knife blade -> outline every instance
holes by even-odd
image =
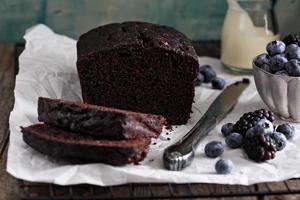
[[[243,79],[242,81],[238,81],[224,89],[222,93],[215,99],[206,112],[190,131],[180,140],[176,144],[172,145],[165,149],[163,156],[163,162],[166,169],[175,171],[179,171],[185,168],[191,164],[195,156],[195,151],[199,143],[204,136],[208,135],[209,132],[216,127],[217,123],[221,120],[232,110],[238,99],[242,93],[247,87],[250,83],[249,79]]]

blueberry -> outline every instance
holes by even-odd
[[[207,143],[204,149],[205,153],[206,156],[211,158],[215,158],[221,155],[224,151],[224,146],[221,142],[217,141],[214,141]]]
[[[223,125],[221,129],[221,133],[222,133],[224,137],[226,137],[231,133],[233,132],[233,128],[234,124],[230,123],[227,123]]]
[[[224,88],[226,84],[225,80],[221,78],[217,77],[215,78],[211,81],[212,87],[213,89],[217,89],[220,90],[224,89]]]
[[[271,57],[270,61],[271,67],[272,72],[274,73],[276,72],[284,69],[285,65],[288,61],[288,60],[285,56],[284,54],[279,54],[277,55],[276,55],[272,57]]]
[[[289,75],[287,71],[285,70],[279,70],[281,71],[277,71],[275,74],[275,75],[288,76]]]
[[[284,52],[286,48],[285,44],[283,43],[285,42],[274,40],[276,41],[273,41],[267,44],[266,49],[269,54],[269,55],[274,56],[274,55],[284,53]]]
[[[261,119],[255,126],[254,129],[255,129],[254,131],[265,135],[269,135],[273,134],[274,130],[274,126],[273,126],[272,122],[268,121],[270,120],[265,119]]]
[[[296,44],[300,46],[300,35],[294,34],[290,34],[288,35],[285,37],[284,37],[282,41],[287,45],[285,46],[289,46],[291,44]]]
[[[196,86],[200,86],[204,81],[205,78],[203,74],[199,73],[196,80]]]
[[[292,44],[288,45],[285,51],[285,53],[289,52],[292,51],[290,52],[296,51],[298,51],[296,50],[300,47],[296,44]]]
[[[267,53],[263,53],[263,54],[258,55],[255,60],[254,62],[257,67],[260,67],[264,64],[269,64],[270,57]]]
[[[233,149],[240,148],[243,143],[243,136],[241,134],[233,132],[234,133],[232,133],[228,136],[226,137],[225,141],[228,146]]]
[[[284,134],[287,139],[291,139],[294,136],[295,132],[295,127],[288,123],[284,123],[286,124],[279,125],[276,129],[276,132],[279,132]]]
[[[255,128],[253,127],[249,129],[248,129],[245,135],[245,138],[248,138],[252,137],[255,133]]]
[[[209,65],[204,65],[200,67],[200,73],[203,74],[204,78],[204,83],[210,83],[215,77],[216,79],[216,74],[212,67]]]
[[[273,133],[272,137],[275,141],[277,146],[277,151],[281,151],[282,150],[286,147],[287,141],[287,139],[284,134],[283,134],[279,132],[274,132],[274,135]]]
[[[295,59],[300,60],[300,48],[299,46],[295,44],[292,44],[288,46],[285,52],[287,58],[290,59]]]
[[[299,77],[300,75],[300,63],[299,61],[295,59],[293,59],[289,60],[285,65],[285,68],[288,73],[290,76],[294,76]]]
[[[234,168],[234,165],[232,161],[231,160],[227,160],[221,159],[217,161],[215,165],[215,169],[218,174],[230,174]]]
[[[268,64],[263,64],[259,67],[265,71],[270,72],[271,72],[271,66]]]

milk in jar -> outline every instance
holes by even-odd
[[[239,5],[248,1],[246,0],[228,0],[229,8],[226,15],[223,27],[222,37],[221,44],[221,60],[224,66],[228,69],[235,72],[250,72],[252,67],[252,62],[253,58],[259,54],[266,52],[266,45],[270,42],[274,40],[279,39],[279,34],[274,34],[274,23],[268,24],[272,22],[268,13],[268,9],[264,10],[258,9],[257,5],[253,8],[246,4],[247,8],[251,8],[250,10],[246,10]],[[258,13],[254,19],[262,18],[260,22],[255,21],[255,24],[250,16]]]

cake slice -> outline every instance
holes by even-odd
[[[68,101],[66,100],[52,99],[40,97],[38,101],[38,118],[41,122],[75,132],[89,135],[103,139],[119,140],[141,138],[157,138],[161,132],[165,122],[165,118],[161,116],[157,115],[146,114],[133,112],[111,108],[86,104],[81,102]]]
[[[56,158],[60,158],[75,163],[100,162],[115,165],[123,165],[129,163],[136,163],[142,160],[146,156],[151,140],[150,138],[142,138],[127,140],[114,141],[110,140],[96,139],[93,137],[78,134],[67,131],[45,124],[37,124],[27,127],[21,127],[21,131],[23,134],[23,139],[29,146],[42,153]]]

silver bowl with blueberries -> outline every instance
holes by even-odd
[[[281,116],[282,118],[296,122],[300,122],[300,51],[300,37],[296,35],[289,35],[282,41],[274,41],[268,44],[266,48],[267,52],[256,57],[253,61],[253,68],[254,78],[257,90],[265,104],[275,113]]]

